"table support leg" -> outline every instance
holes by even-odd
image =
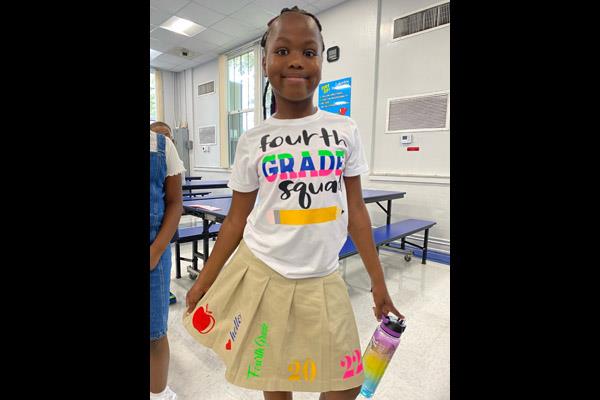
[[[428,241],[428,237],[429,229],[426,229],[424,235],[423,247],[422,254],[422,264],[426,264],[427,255]]]

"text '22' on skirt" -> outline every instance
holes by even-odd
[[[183,321],[185,328],[199,343],[210,348],[220,356],[226,366],[226,380],[240,387],[265,391],[290,391],[321,392],[345,390],[362,385],[364,378],[360,345],[356,324],[346,286],[338,271],[324,277],[300,279],[288,279],[273,270],[253,255],[243,240],[231,261],[224,267],[213,284],[191,313],[184,312]]]

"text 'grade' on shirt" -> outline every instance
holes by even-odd
[[[316,168],[311,155],[310,151],[303,151],[301,154],[302,158],[298,164],[291,153],[284,153],[265,156],[262,160],[262,172],[268,182],[272,182],[278,179],[287,179],[306,178],[308,172],[310,177],[320,177],[329,175],[334,172],[336,176],[340,176],[342,172],[343,161],[345,156],[345,150],[336,150],[335,155],[328,149],[318,150],[319,165],[319,169]]]

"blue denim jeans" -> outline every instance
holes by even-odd
[[[171,260],[171,248],[167,247],[154,270],[150,271],[150,340],[155,340],[160,338],[166,334],[168,317],[169,303],[169,295]],[[164,199],[165,194],[164,189],[164,182],[166,178],[166,167],[165,136],[157,134],[157,150],[150,153],[150,245],[154,241],[162,224],[165,206]]]
[[[169,246],[162,255],[155,269],[150,272],[150,340],[156,340],[167,334],[167,330],[169,303],[170,273],[171,271],[171,248]]]

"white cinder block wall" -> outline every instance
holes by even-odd
[[[416,218],[435,220],[437,224],[430,232],[431,248],[450,251],[450,168],[449,131],[414,132],[412,146],[420,146],[419,152],[406,152],[406,145],[400,144],[400,134],[385,134],[386,108],[388,98],[450,90],[450,51],[449,26],[397,41],[392,41],[393,20],[398,17],[440,3],[426,0],[351,0],[316,15],[322,24],[326,48],[340,46],[340,59],[332,63],[323,60],[322,82],[348,77],[352,77],[352,100],[351,117],[357,121],[371,168],[370,174],[363,176],[363,187],[368,188],[405,191],[407,197],[393,202],[393,219]],[[187,121],[190,131],[190,139],[197,143],[198,127],[215,124],[219,130],[218,105],[218,62],[217,59],[174,75],[175,100],[174,113],[176,121]],[[190,152],[191,174],[201,175],[207,179],[227,179],[230,171],[220,168],[219,144],[202,153],[197,145]],[[199,97],[195,95],[196,85],[215,79],[216,94]],[[373,224],[377,226],[385,223],[385,216],[378,206],[371,204],[369,208]],[[315,105],[319,99],[315,93]]]
[[[353,0],[339,5],[317,15],[322,26],[322,32],[326,49],[335,46],[340,47],[340,60],[329,63],[324,55],[322,71],[322,83],[348,77],[352,77],[351,100],[351,117],[357,122],[367,156],[371,154],[372,129],[374,110],[374,101],[376,57],[377,15],[378,0]],[[316,90],[313,103],[318,104],[318,92]],[[363,179],[367,178],[366,174]]]
[[[414,132],[412,146],[419,146],[420,152],[406,152],[407,145],[400,144],[400,134],[385,134],[387,99],[450,90],[450,46],[449,25],[400,40],[392,41],[393,22],[395,18],[441,3],[435,1],[419,0],[381,0],[380,27],[376,100],[377,104],[374,122],[374,144],[371,156],[372,168],[370,179],[372,183],[382,188],[397,188],[407,192],[406,198],[399,202],[393,218],[418,218],[435,220],[438,224],[429,232],[433,247],[445,250],[449,250],[450,228],[450,131]]]

